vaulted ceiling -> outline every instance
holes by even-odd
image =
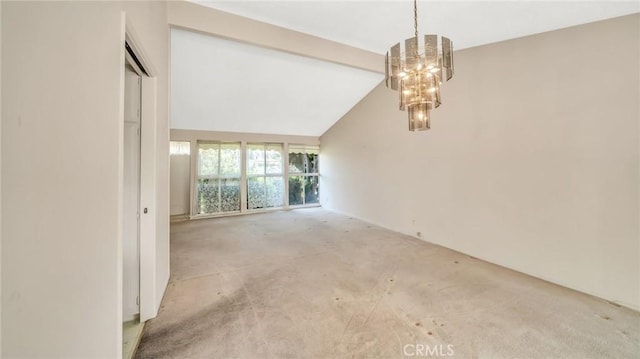
[[[640,11],[640,1],[525,1],[521,0],[499,1],[451,1],[418,1],[419,29],[421,33],[436,33],[452,38],[456,49],[462,49],[543,32],[628,14]],[[198,1],[197,3],[224,11],[332,40],[383,54],[393,44],[413,35],[413,0],[365,1],[359,0],[326,1],[310,0],[288,1]]]
[[[171,34],[172,102],[172,128],[233,132],[320,136],[382,80],[384,75],[346,66],[183,30],[173,29]]]
[[[382,80],[382,74],[197,33],[173,28],[171,37],[172,99],[172,128],[320,136]],[[418,1],[420,32],[441,34],[450,37],[458,50],[623,15],[640,11],[639,1]],[[413,34],[413,1],[268,1],[194,1],[201,5],[382,54],[393,44]]]

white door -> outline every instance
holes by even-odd
[[[131,66],[127,65],[125,69],[125,103],[124,126],[124,157],[123,162],[124,166],[123,201],[123,321],[129,321],[135,319],[139,311],[140,276],[139,253],[140,177],[140,144],[141,118],[140,114],[141,104],[141,79]]]

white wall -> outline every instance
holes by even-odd
[[[190,186],[190,155],[186,154],[171,154],[170,159],[170,215],[186,215],[190,214],[189,206]]]
[[[2,241],[2,355],[12,358],[42,357],[53,358],[116,358],[121,356],[121,271],[119,267],[119,192],[121,171],[122,31],[121,10],[126,12],[150,58],[159,73],[157,105],[158,123],[158,231],[158,282],[166,281],[168,274],[168,28],[166,20],[166,3],[155,2],[3,2],[2,7],[2,147]]]
[[[420,232],[422,239],[640,310],[639,172],[640,24],[640,14],[628,16],[455,52],[456,74],[444,87],[443,106],[433,112],[432,130],[425,133],[408,133],[406,113],[397,110],[397,93],[380,85],[321,137],[322,178],[322,205],[413,236]]]
[[[2,225],[1,227],[2,219],[2,205],[1,207],[2,199],[2,153],[1,148],[2,138],[1,133],[2,113],[1,109],[2,97],[1,85],[0,87],[0,359],[2,356],[2,307],[1,303],[2,293],[2,270],[1,272],[2,264],[2,253],[1,249],[2,247]],[[0,2],[0,68],[1,70],[2,49],[1,43],[2,35],[1,27],[2,11],[2,2]],[[0,72],[0,85],[2,82],[1,71]]]

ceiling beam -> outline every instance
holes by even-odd
[[[168,1],[167,6],[167,18],[170,26],[224,38],[276,50],[357,68],[378,73],[384,73],[384,56],[379,54],[318,37],[236,15],[186,1]]]

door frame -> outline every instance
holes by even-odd
[[[159,307],[157,295],[157,275],[156,271],[157,253],[156,247],[157,179],[157,115],[156,111],[157,97],[157,71],[143,47],[129,17],[122,11],[121,18],[121,75],[120,98],[121,102],[120,121],[120,147],[119,151],[123,152],[124,100],[124,75],[126,59],[129,55],[125,46],[128,45],[138,61],[137,65],[142,69],[141,82],[141,98],[140,183],[139,257],[140,269],[140,323],[153,318],[157,315]],[[122,198],[120,200],[119,211],[118,265],[119,277],[118,295],[119,301],[118,306],[119,324],[123,321],[122,315],[123,295],[122,291],[123,281],[123,240],[122,236],[123,208]],[[120,197],[122,197],[123,175],[123,164],[121,159],[119,166],[120,185]],[[120,324],[120,343],[122,341]]]
[[[127,92],[130,86],[127,83],[128,72],[133,72],[136,76],[136,85],[138,113],[135,125],[137,129],[135,134],[129,132],[128,128],[132,123],[125,117],[123,136],[126,141],[127,135],[137,137],[135,141],[137,145],[133,148],[129,148],[125,140],[124,145],[123,152],[126,164],[128,158],[132,155],[129,151],[135,151],[135,160],[136,164],[134,173],[128,173],[128,169],[124,168],[123,177],[131,176],[135,176],[136,180],[135,228],[136,232],[135,239],[135,259],[136,261],[135,272],[129,272],[125,271],[125,262],[126,258],[125,254],[132,254],[125,251],[132,251],[129,234],[123,236],[123,310],[123,322],[134,320],[139,320],[140,308],[140,223],[142,215],[141,210],[141,142],[142,125],[141,120],[141,78],[145,75],[140,66],[138,66],[132,56],[127,54],[125,65],[125,96],[131,98],[131,94]],[[130,285],[133,280],[136,288],[135,297],[136,307],[133,317],[129,316],[133,298],[126,296],[126,294],[134,294],[127,291],[125,286]],[[127,221],[134,219],[125,217],[132,215],[123,206],[123,227]],[[128,182],[123,185],[123,192],[126,193],[127,186]],[[128,201],[123,197],[123,205]],[[123,228],[127,232],[131,228]],[[128,224],[132,225],[133,221]]]

